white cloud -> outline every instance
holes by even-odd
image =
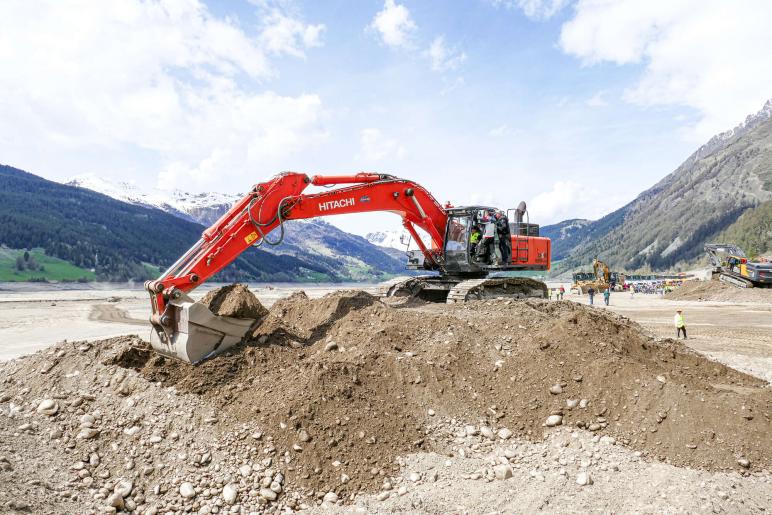
[[[267,18],[259,35],[249,36],[233,19],[216,17],[198,0],[173,0],[101,2],[82,0],[35,2],[5,0],[0,25],[0,154],[16,163],[33,162],[36,167],[56,168],[65,160],[78,172],[117,173],[129,174],[150,166],[161,175],[161,186],[190,188],[222,187],[229,177],[239,177],[244,170],[268,174],[284,157],[325,136],[319,123],[323,113],[320,99],[315,95],[285,96],[260,90],[260,84],[275,74],[265,54],[302,55],[304,48],[319,44],[320,27],[279,16]],[[116,157],[109,162],[94,159],[94,155]]]
[[[608,102],[604,98],[606,92],[602,91],[597,92],[591,97],[585,101],[585,104],[590,107],[603,107],[608,106]]]
[[[385,0],[383,9],[376,14],[369,26],[370,29],[377,31],[384,44],[393,47],[401,47],[408,48],[412,46],[411,38],[417,27],[411,17],[409,10],[404,5],[395,3],[395,0]]]
[[[369,161],[379,161],[385,158],[390,157],[402,158],[405,154],[405,148],[397,141],[383,134],[379,129],[373,128],[367,128],[362,130],[360,135],[361,157]]]
[[[260,39],[262,46],[269,52],[276,54],[286,54],[298,57],[305,57],[304,49],[322,46],[321,36],[326,28],[324,24],[313,25],[307,24],[297,19],[288,16],[277,9],[272,9],[264,19]]]
[[[520,9],[528,17],[534,19],[547,19],[555,15],[571,2],[568,0],[489,0],[495,6],[503,6],[511,9],[516,8]]]
[[[438,36],[432,42],[425,54],[431,61],[431,66],[434,71],[444,71],[455,70],[465,61],[467,57],[465,53],[455,48],[450,48],[446,46],[444,36]]]
[[[531,198],[528,204],[530,219],[538,221],[542,226],[567,219],[584,217],[590,219],[596,219],[605,214],[618,205],[623,198],[619,195],[609,199],[592,187],[569,180],[556,181],[549,190],[538,194]]]
[[[581,59],[588,65],[607,61],[618,64],[643,64],[645,69],[639,81],[625,93],[625,100],[643,106],[672,105],[693,107],[702,117],[690,131],[695,140],[701,140],[735,125],[747,115],[756,111],[772,94],[772,61],[769,50],[772,46],[772,33],[769,29],[769,21],[772,17],[772,3],[765,0],[750,0],[743,2],[727,2],[723,0],[680,0],[649,2],[634,0],[581,0],[576,4],[574,17],[562,26],[560,44],[563,51]]]

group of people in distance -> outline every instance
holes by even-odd
[[[487,211],[482,210],[476,213],[472,221],[473,225],[470,232],[470,252],[478,262],[491,265],[498,264],[506,265],[510,263],[512,254],[511,247],[511,236],[508,218],[504,212],[491,209]],[[497,262],[498,257],[495,251],[497,241],[502,263]]]

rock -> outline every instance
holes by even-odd
[[[384,492],[380,492],[377,496],[377,500],[380,501],[384,501],[388,499],[390,497],[391,493],[392,492],[386,491],[382,491]]]
[[[97,436],[100,432],[97,428],[84,428],[76,435],[76,439],[91,439]]]
[[[55,415],[58,411],[59,407],[58,403],[51,399],[45,399],[39,404],[37,408],[37,412],[44,415],[51,416]]]
[[[428,415],[431,416],[435,416],[435,410],[431,409],[428,409]]]
[[[404,496],[408,491],[407,487],[404,485],[403,485],[398,488],[397,492],[399,496]]]
[[[338,345],[336,342],[332,341],[326,344],[324,348],[324,351],[328,352],[333,351],[338,349]]]
[[[581,486],[585,486],[594,484],[592,478],[588,472],[579,472],[577,475],[576,479],[576,483]]]
[[[247,477],[252,474],[252,470],[251,466],[245,464],[239,467],[239,472],[242,477]]]
[[[505,440],[509,439],[512,435],[512,431],[507,428],[501,428],[498,432],[497,434],[500,439]]]
[[[323,502],[332,503],[332,504],[337,503],[338,499],[338,495],[333,491],[330,491],[325,494],[323,498]]]
[[[465,429],[465,434],[468,436],[474,436],[480,433],[479,432],[479,431],[475,426],[471,425],[466,425],[464,431]]]
[[[750,468],[750,462],[748,459],[744,458],[741,458],[737,461],[740,466],[747,469]]]
[[[269,501],[274,501],[278,498],[278,494],[269,488],[262,487],[259,492],[260,497]],[[334,492],[328,492],[325,496],[323,500],[328,501],[328,495],[331,493],[335,496],[335,500],[330,502],[337,502],[337,495],[334,494]]]
[[[118,493],[120,495],[124,498],[129,496],[133,489],[133,482],[128,479],[120,479],[114,488],[114,493]]]
[[[568,409],[572,409],[576,408],[579,404],[579,400],[577,399],[566,399],[566,405]]]
[[[601,429],[601,425],[598,423],[593,423],[589,425],[588,429],[591,431],[597,431]]]
[[[226,503],[230,504],[230,505],[234,504],[236,500],[238,495],[238,491],[236,486],[232,483],[227,483],[223,488],[222,492],[222,496]]]
[[[549,390],[550,393],[554,395],[558,395],[563,393],[563,389],[561,385],[560,384],[556,384],[552,386],[551,386]]]
[[[666,379],[665,377],[661,375],[657,375],[656,378],[660,383],[666,383]]]
[[[350,477],[347,474],[343,473],[342,473],[340,477],[340,480],[342,484],[348,483],[350,481]]]
[[[81,428],[82,427],[91,427],[93,426],[95,422],[95,418],[93,415],[89,414],[84,414],[79,419]]]
[[[276,493],[279,494],[283,491],[282,485],[278,482],[274,481],[270,484],[269,488]]]
[[[486,426],[481,426],[480,431],[481,435],[489,439],[493,440],[495,437],[493,430],[490,427]]]
[[[557,426],[562,424],[562,419],[564,418],[560,415],[550,415],[545,422],[546,426],[551,427]]]
[[[500,464],[493,467],[494,475],[496,479],[501,480],[505,480],[512,477],[513,474],[511,466],[509,465]]]
[[[106,500],[107,505],[120,510],[124,508],[124,498],[118,493],[112,493]]]
[[[417,482],[421,479],[421,475],[420,474],[416,472],[411,472],[408,477],[409,481],[413,482]]]
[[[183,482],[179,488],[179,492],[182,497],[186,499],[190,499],[196,496],[195,488],[193,484],[189,482]]]
[[[302,442],[306,443],[310,441],[312,439],[311,438],[309,434],[305,429],[301,429],[298,434],[298,439]]]
[[[579,407],[583,409],[585,409],[589,404],[589,400],[585,399],[581,399],[579,403]]]

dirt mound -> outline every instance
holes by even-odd
[[[394,456],[432,447],[424,432],[428,409],[441,416],[480,421],[495,430],[504,427],[526,438],[541,438],[548,417],[555,414],[563,423],[610,435],[656,458],[670,463],[715,469],[736,466],[738,456],[746,456],[759,466],[771,466],[772,425],[769,418],[772,395],[764,382],[706,359],[673,340],[655,341],[643,335],[638,326],[622,317],[568,302],[517,302],[500,300],[454,306],[389,307],[362,292],[344,292],[316,300],[299,295],[273,305],[269,318],[275,322],[251,345],[193,367],[156,356],[137,369],[150,380],[207,398],[235,420],[259,420],[279,451],[289,453],[294,466],[287,472],[292,481],[318,491],[333,488],[341,494],[374,489],[394,467]],[[291,335],[297,345],[284,345],[275,335],[280,329]]]
[[[540,441],[552,423],[585,429],[641,451],[645,458],[712,470],[732,469],[745,473],[737,459],[748,459],[752,471],[772,468],[772,393],[765,382],[711,361],[673,340],[654,340],[644,335],[638,325],[619,315],[570,302],[496,300],[455,305],[434,304],[390,306],[365,293],[351,290],[314,300],[300,294],[275,303],[250,342],[194,367],[156,355],[138,339],[114,339],[87,345],[65,344],[0,367],[0,410],[20,410],[36,424],[29,435],[16,427],[23,422],[0,417],[0,431],[24,435],[12,448],[33,449],[55,468],[82,479],[74,460],[87,461],[95,451],[102,465],[86,465],[94,482],[111,492],[117,478],[130,474],[145,506],[158,506],[160,512],[196,509],[213,501],[230,481],[247,506],[267,506],[277,510],[310,499],[312,504],[330,490],[345,500],[361,492],[375,491],[399,469],[396,458],[415,451],[458,452],[454,443],[438,438],[431,429],[438,419],[471,426],[471,434],[491,439],[517,437]],[[184,481],[194,482],[201,497],[179,500]],[[47,396],[60,404],[54,417],[37,411]],[[266,505],[268,485],[282,493]],[[98,414],[98,421],[82,427],[82,416]],[[58,428],[65,435],[51,441],[47,435]],[[110,479],[98,479],[106,468]],[[277,473],[284,482],[274,488]]]
[[[268,311],[248,288],[245,284],[231,284],[210,291],[199,301],[205,305],[216,315],[227,316],[238,318],[259,319],[266,315]]]
[[[672,300],[707,301],[748,302],[768,302],[772,303],[772,289],[768,288],[741,288],[716,280],[708,281],[690,281],[685,283],[680,287],[666,294],[665,298]]]

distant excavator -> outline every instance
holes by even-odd
[[[731,244],[705,244],[704,249],[708,256],[713,268],[712,273],[714,278],[726,283],[742,288],[765,287],[772,287],[772,263],[765,261],[751,261],[739,246]]]
[[[514,209],[514,221],[508,224],[511,256],[503,263],[493,240],[485,242],[490,251],[487,260],[481,261],[476,252],[480,228],[490,229],[494,221],[506,221],[504,212],[487,206],[443,207],[426,189],[414,182],[386,174],[364,173],[348,176],[309,176],[303,173],[286,172],[255,186],[223,216],[203,233],[201,239],[156,280],[144,284],[151,297],[151,345],[159,353],[192,363],[197,363],[238,343],[254,328],[255,321],[215,315],[204,305],[193,300],[189,293],[229,264],[248,248],[263,244],[278,245],[284,236],[284,221],[334,215],[381,211],[393,212],[401,217],[403,225],[420,249],[408,252],[407,269],[435,272],[434,274],[399,278],[385,284],[381,289],[382,296],[417,296],[426,300],[453,303],[476,299],[545,297],[547,290],[545,283],[533,279],[490,275],[495,273],[529,270],[545,271],[550,269],[550,239],[539,236],[539,226],[528,222],[525,202]],[[309,185],[333,187],[343,184],[351,186],[308,194],[302,193]],[[427,245],[417,232],[418,227],[428,235],[431,242]],[[488,236],[499,242],[499,227]],[[268,237],[275,228],[279,235],[273,241]]]
[[[591,288],[600,293],[610,288],[614,288],[623,284],[625,279],[624,275],[615,272],[611,272],[607,264],[596,257],[592,262],[593,272],[577,272],[572,275],[574,282],[570,290],[583,294],[587,293]]]

